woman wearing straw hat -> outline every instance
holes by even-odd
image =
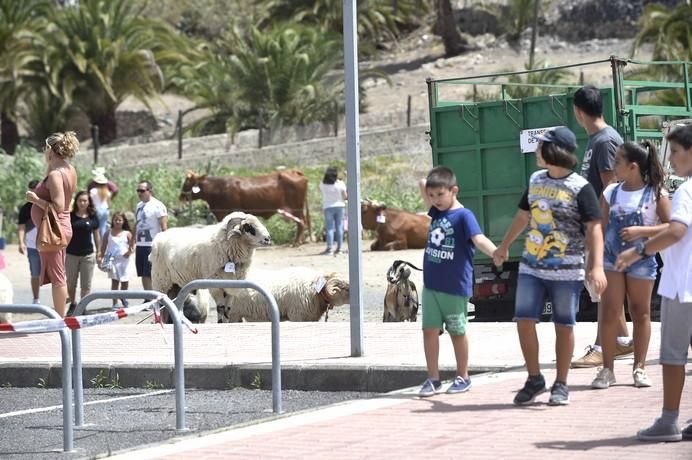
[[[102,240],[109,227],[109,211],[112,194],[108,186],[108,180],[102,170],[93,170],[94,174],[91,182],[90,183],[89,195],[96,211],[99,224],[99,235]]]

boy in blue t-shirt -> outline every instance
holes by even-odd
[[[473,260],[475,246],[490,257],[497,247],[482,232],[473,213],[462,206],[456,197],[459,190],[454,173],[448,167],[438,166],[430,171],[425,182],[425,192],[432,206],[428,213],[431,219],[424,256],[424,286],[422,296],[424,349],[428,375],[419,392],[419,396],[426,397],[441,392],[438,364],[440,330],[445,326],[451,338],[457,363],[457,376],[448,388],[446,393],[458,393],[467,391],[472,386],[468,373],[468,341],[466,336],[467,308],[468,301],[472,294],[474,281]]]

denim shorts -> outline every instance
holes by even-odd
[[[648,256],[636,262],[624,270],[621,271],[626,274],[626,276],[633,278],[647,280],[655,280],[657,276],[657,271],[658,265],[654,256]],[[616,258],[607,252],[604,255],[604,271],[616,271],[615,264]]]
[[[27,248],[27,257],[29,262],[30,272],[30,276],[33,278],[39,278],[41,270],[40,257],[38,250],[31,248]]]
[[[552,319],[555,324],[570,326],[576,325],[576,315],[579,305],[581,291],[585,281],[562,281],[546,280],[527,274],[519,274],[516,291],[514,320],[530,320],[539,321],[543,311],[545,301],[550,301],[552,305]]]

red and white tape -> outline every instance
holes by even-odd
[[[11,323],[0,324],[0,332],[40,333],[49,332],[57,332],[67,327],[72,330],[86,328],[113,322],[118,320],[141,312],[147,310],[152,310],[154,315],[154,321],[161,324],[159,298],[148,302],[126,308],[121,308],[114,311],[103,313],[85,316],[66,317],[62,319],[46,319],[21,322],[13,324]],[[193,333],[197,335],[198,331],[187,318],[181,315],[182,323]]]

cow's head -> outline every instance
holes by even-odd
[[[386,205],[375,201],[367,200],[361,200],[361,219],[363,228],[369,230],[376,230],[377,228],[378,221],[383,220],[384,212]]]
[[[201,199],[202,184],[207,177],[207,175],[198,175],[192,171],[187,171],[185,179],[180,193],[179,200],[188,200]]]
[[[251,248],[262,246],[266,246],[271,244],[271,238],[269,232],[256,216],[240,212],[234,212],[227,215],[222,222],[226,230],[227,240],[239,239],[247,244]]]

